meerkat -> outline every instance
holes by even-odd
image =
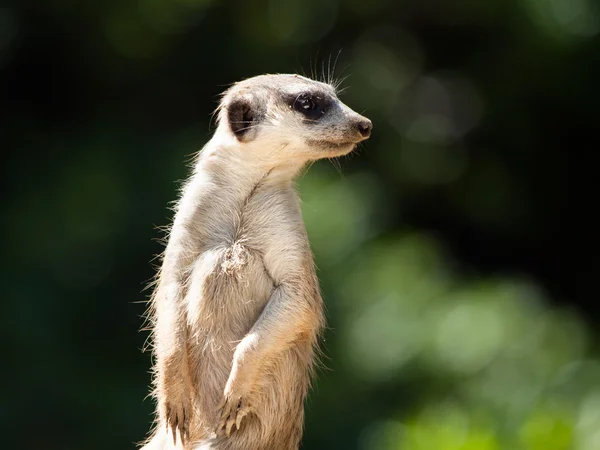
[[[318,344],[325,324],[322,300],[312,254],[293,181],[309,161],[349,154],[360,141],[370,138],[372,122],[339,101],[334,86],[292,74],[268,74],[242,80],[225,91],[217,110],[217,126],[212,138],[197,155],[192,173],[182,188],[149,309],[154,360],[155,428],[142,450],[182,449],[187,450],[298,450],[303,432],[304,405],[317,357]]]

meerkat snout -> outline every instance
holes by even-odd
[[[370,137],[372,128],[372,123],[369,119],[363,118],[358,121],[357,120],[356,126],[363,139],[367,139]]]

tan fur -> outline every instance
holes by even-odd
[[[263,75],[234,84],[224,95],[218,111],[218,126],[213,137],[199,154],[192,174],[182,190],[151,303],[150,315],[155,363],[154,395],[157,401],[156,427],[143,449],[148,450],[182,449],[189,450],[298,450],[303,428],[303,406],[315,362],[319,337],[324,325],[323,306],[308,239],[292,181],[307,161],[347,154],[366,135],[357,131],[357,124],[370,127],[370,122],[339,101],[332,86],[295,75]],[[294,96],[308,90],[335,100],[321,119],[308,120],[295,110]],[[240,100],[248,103],[250,113],[256,120],[236,136],[230,116]]]

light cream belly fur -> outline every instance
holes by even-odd
[[[216,414],[232,365],[233,353],[237,344],[249,331],[260,315],[274,288],[273,282],[268,276],[257,251],[250,250],[238,241],[229,246],[221,245],[204,251],[195,263],[191,272],[189,289],[186,295],[188,334],[188,362],[192,381],[197,393],[196,404],[196,415],[199,419],[194,429],[204,436],[216,426]],[[197,391],[198,386],[202,386],[202,392]]]
[[[298,341],[271,361],[266,361],[257,380],[255,402],[255,414],[248,415],[243,422],[239,433],[235,433],[229,438],[215,438],[213,431],[218,419],[216,415],[231,368],[235,346],[246,335],[257,320],[275,288],[273,282],[265,268],[259,251],[250,249],[239,241],[229,246],[218,246],[204,251],[196,261],[191,272],[189,289],[186,295],[188,335],[188,349],[187,356],[190,378],[196,394],[194,412],[191,427],[190,443],[185,449],[252,449],[263,448],[276,437],[282,449],[296,448],[301,435],[303,416],[303,403],[306,393],[309,375],[307,370],[313,351],[310,342]],[[158,434],[148,448],[167,449],[182,448],[179,441],[176,448],[171,440],[158,429]],[[285,422],[291,417],[295,418],[293,423]]]

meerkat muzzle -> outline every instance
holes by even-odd
[[[367,139],[370,137],[372,128],[372,123],[369,119],[363,118],[363,119],[357,122],[356,127],[363,138],[363,139]]]

